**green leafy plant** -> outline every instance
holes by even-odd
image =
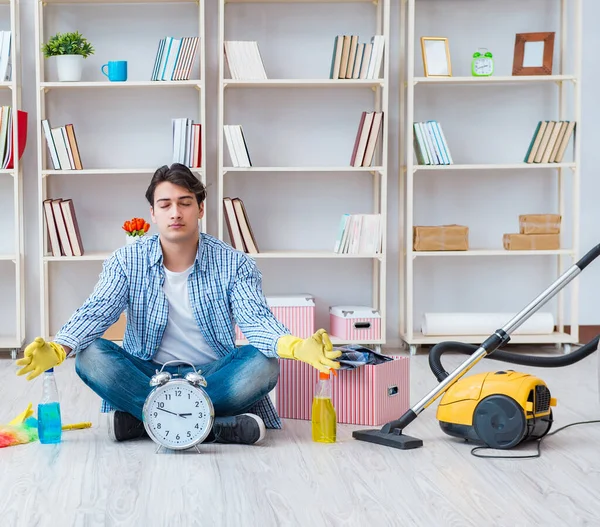
[[[86,58],[94,53],[94,48],[77,30],[76,32],[58,33],[50,38],[48,42],[42,46],[42,50],[46,58],[54,56],[67,55],[80,55]]]

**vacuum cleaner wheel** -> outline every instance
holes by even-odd
[[[476,407],[473,419],[473,426],[480,439],[491,448],[504,449],[509,449],[521,442],[525,435],[527,430],[525,414],[520,405],[513,399],[505,395],[492,395],[482,400]]]

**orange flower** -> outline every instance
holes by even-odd
[[[122,229],[126,231],[128,236],[143,236],[149,230],[150,226],[143,218],[134,217],[130,220],[125,221],[122,227]]]

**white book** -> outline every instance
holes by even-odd
[[[251,164],[244,137],[241,125],[236,125],[233,129],[233,133],[236,147],[238,150],[238,156],[241,161],[241,166],[250,168]]]
[[[54,141],[49,122],[46,118],[42,122],[42,126],[45,136],[53,167],[54,170],[60,170],[60,163],[57,150]]]
[[[173,80],[173,76],[181,48],[182,40],[180,39],[172,39],[170,51],[168,56],[163,74],[162,81],[169,81]]]
[[[237,155],[231,130],[231,125],[224,125],[224,135],[227,143],[229,155],[233,167],[241,167],[240,162]]]
[[[71,168],[69,157],[67,150],[60,127],[52,128],[51,131],[55,146],[57,150],[60,166],[60,170],[70,170]]]

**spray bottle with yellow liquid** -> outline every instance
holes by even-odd
[[[336,427],[337,421],[335,409],[332,402],[332,392],[330,374],[326,373],[320,372],[318,382],[316,388],[312,406],[312,433],[313,441],[324,443],[334,443],[336,440]]]

